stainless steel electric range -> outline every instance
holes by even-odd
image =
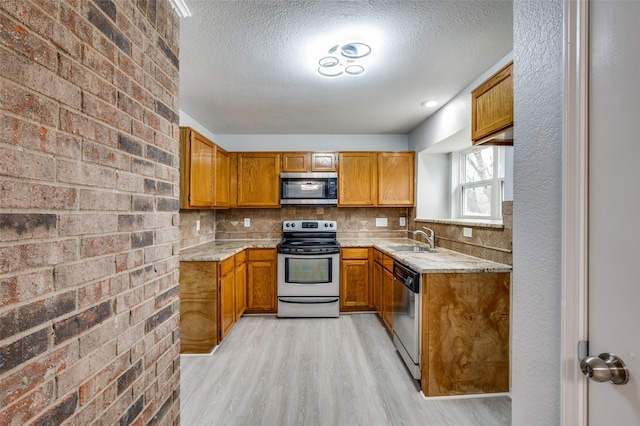
[[[278,257],[277,281],[278,317],[339,317],[339,295],[340,291],[339,280],[339,256],[340,248],[336,238],[337,226],[337,221],[309,220],[283,221],[283,240],[277,247]]]

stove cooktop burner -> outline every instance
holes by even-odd
[[[278,253],[315,254],[339,253],[340,248],[336,238],[336,230],[337,226],[335,221],[326,221],[304,220],[302,221],[285,221],[283,224],[283,231],[284,239],[277,247]]]

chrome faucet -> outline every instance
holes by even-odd
[[[424,237],[430,245],[430,249],[435,249],[435,234],[433,230],[429,228],[425,227],[422,228],[429,232],[429,235],[423,231],[419,230],[413,231],[413,235],[419,235]]]

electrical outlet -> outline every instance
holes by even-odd
[[[196,220],[196,231],[199,231],[200,229],[200,220]]]
[[[388,222],[387,218],[376,218],[376,227],[386,227],[388,226]]]
[[[244,227],[250,227],[250,218],[244,218]]]
[[[472,237],[472,228],[463,227],[463,236],[466,237]]]
[[[400,217],[399,220],[399,226],[406,226],[406,218],[404,217]]]

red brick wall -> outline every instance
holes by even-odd
[[[166,0],[0,0],[0,425],[106,424],[165,425],[179,423],[178,194],[178,60],[179,20]]]

